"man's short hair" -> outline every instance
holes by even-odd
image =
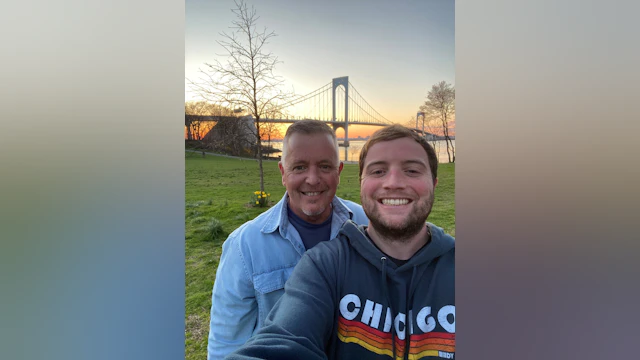
[[[339,161],[339,154],[338,143],[336,135],[332,128],[325,122],[317,120],[310,120],[308,119],[295,122],[287,128],[283,141],[283,147],[281,161],[284,163],[286,157],[288,140],[290,136],[297,133],[306,135],[323,134],[327,134],[331,136],[336,150],[336,161]]]
[[[432,146],[428,142],[425,137],[421,136],[417,133],[402,125],[394,124],[383,128],[374,132],[364,145],[360,153],[359,162],[359,178],[362,179],[362,177],[364,162],[370,147],[379,142],[389,141],[402,138],[410,138],[414,140],[424,148],[428,157],[429,165],[433,180],[435,182],[437,175],[438,161],[437,156]]]

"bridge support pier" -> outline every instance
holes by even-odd
[[[345,156],[345,161],[349,160],[348,159],[348,148],[349,144],[348,127],[348,103],[349,83],[348,76],[344,76],[346,77],[341,77],[332,79],[332,116],[334,133],[338,127],[343,127],[345,132],[344,148]],[[336,90],[338,86],[343,86],[345,91],[344,118],[344,124],[336,124],[337,119],[336,116]]]
[[[345,139],[343,143],[338,142],[338,146],[340,147],[341,146],[345,148],[344,150],[345,154],[345,161],[348,160],[348,156],[347,158],[348,152],[349,142],[348,137],[348,133],[346,124],[342,124],[338,123],[338,124],[335,123],[331,125],[335,133],[338,128],[343,128],[345,131]]]

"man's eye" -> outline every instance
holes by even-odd
[[[371,171],[371,175],[380,175],[384,174],[384,170],[378,169],[379,170],[375,170]]]
[[[406,172],[409,176],[420,176],[423,174],[424,170],[420,169],[407,169]]]
[[[305,169],[305,167],[303,166],[294,166],[293,169],[295,171],[301,171]]]

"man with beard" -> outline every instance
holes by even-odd
[[[437,158],[433,149],[423,137],[400,125],[391,125],[375,132],[363,147],[360,158],[361,203],[370,221],[368,226],[359,226],[349,220],[342,228],[336,240],[320,244],[304,254],[285,287],[285,292],[268,316],[263,327],[242,347],[226,359],[389,359],[455,358],[455,307],[454,284],[455,240],[440,228],[426,221],[432,207],[437,179]]]

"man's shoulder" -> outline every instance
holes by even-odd
[[[343,199],[335,195],[335,200],[348,211],[350,211],[353,215],[347,217],[352,220],[358,224],[368,224],[368,219],[361,205],[353,201],[349,200]]]
[[[455,237],[445,232],[443,228],[435,225],[429,222],[428,225],[432,234],[432,238],[438,245],[442,250],[441,258],[449,258],[453,261],[451,263],[454,267],[455,257]]]
[[[348,208],[353,211],[354,209],[358,210],[362,210],[362,206],[359,204],[353,201],[341,198],[337,196],[334,197],[345,206]]]
[[[262,237],[265,235],[263,231],[266,225],[271,222],[276,218],[280,209],[276,207],[272,207],[254,218],[242,224],[230,234],[225,242],[225,246],[228,242],[230,244],[237,243],[239,244],[245,242],[248,238],[254,239],[257,237]],[[274,232],[279,235],[278,231]]]

